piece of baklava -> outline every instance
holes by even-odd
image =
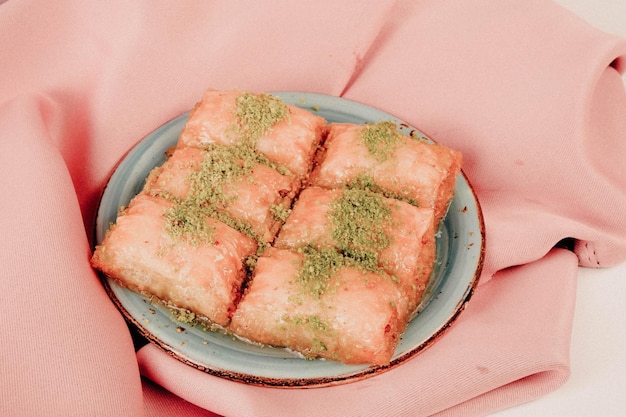
[[[123,209],[101,244],[97,246],[91,261],[92,265],[128,288],[156,298],[169,306],[189,310],[222,326],[227,326],[241,294],[241,287],[246,275],[245,260],[257,251],[257,242],[248,236],[190,207],[180,206],[162,198],[139,194]]]
[[[259,260],[251,283],[233,316],[230,329],[236,335],[246,340],[266,345],[287,347],[309,358],[323,358],[350,364],[388,364],[407,322],[398,311],[398,305],[404,296],[399,286],[389,275],[382,272],[370,272],[360,268],[332,249],[292,251],[269,248]]]
[[[462,157],[460,152],[438,144],[434,144],[402,134],[398,131],[395,123],[385,121],[374,124],[360,125],[345,123],[334,123],[330,125],[329,132],[322,151],[319,153],[317,166],[311,176],[310,184],[328,188],[341,188],[346,186],[373,190],[411,203],[419,207],[433,208],[436,224],[444,217],[454,192],[456,178],[460,170]]]

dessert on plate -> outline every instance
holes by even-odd
[[[209,89],[191,112],[176,144],[169,150],[165,162],[152,170],[140,192],[123,208],[92,256],[92,265],[127,288],[154,297],[170,307],[193,313],[224,331],[250,343],[287,348],[307,358],[322,358],[350,364],[388,365],[405,328],[418,309],[433,269],[436,247],[435,234],[453,196],[455,183],[463,156],[455,150],[401,133],[391,120],[370,124],[331,123],[307,110],[286,103],[271,94],[235,90],[223,91]]]

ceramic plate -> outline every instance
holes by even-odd
[[[352,382],[375,375],[402,364],[436,342],[454,322],[472,295],[482,268],[484,249],[484,228],[479,203],[465,175],[461,172],[457,178],[455,194],[437,237],[437,260],[431,283],[419,313],[408,325],[389,366],[353,366],[326,360],[306,360],[284,349],[255,346],[221,333],[208,331],[177,321],[169,309],[145,297],[121,287],[113,280],[103,277],[103,281],[111,298],[129,322],[149,340],[181,361],[208,373],[233,380],[257,385],[288,387],[318,387]],[[96,221],[96,243],[102,242],[110,223],[115,221],[119,207],[125,205],[140,191],[149,172],[155,167],[163,163],[165,150],[175,144],[188,117],[186,113],[158,128],[130,151],[116,169],[103,193]],[[310,93],[280,92],[275,94],[287,102],[319,114],[330,122],[362,123],[389,120],[395,121],[404,133],[430,140],[417,129],[409,126],[389,114],[368,106],[341,98]]]

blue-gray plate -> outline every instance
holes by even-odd
[[[102,279],[110,297],[128,321],[145,337],[181,361],[210,374],[249,384],[290,388],[308,388],[349,383],[373,376],[402,364],[435,343],[455,321],[471,297],[481,272],[484,254],[484,225],[479,203],[465,175],[462,171],[457,177],[455,194],[437,237],[437,259],[431,282],[418,313],[411,321],[403,335],[390,364],[386,366],[348,365],[327,360],[307,360],[285,349],[257,346],[219,332],[211,332],[176,320],[170,309],[144,296],[124,288],[108,277]],[[111,177],[102,195],[96,219],[96,243],[101,243],[110,224],[115,221],[119,208],[127,204],[140,191],[149,172],[164,162],[166,150],[177,142],[178,136],[188,117],[187,112],[161,126],[136,145],[123,159]],[[409,126],[391,115],[369,106],[341,98],[318,94],[295,92],[273,92],[288,103],[307,109],[333,122],[363,123],[390,120],[397,123],[400,130],[426,140],[431,140],[416,128]]]

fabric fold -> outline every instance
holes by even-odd
[[[436,344],[401,366],[372,378],[336,387],[299,390],[255,387],[203,374],[171,357],[153,345],[144,346],[137,355],[142,375],[173,390],[175,394],[199,406],[225,416],[344,416],[428,416],[440,412],[444,415],[483,415],[501,408],[528,401],[553,390],[566,381],[569,374],[569,343],[571,335],[571,316],[575,302],[577,261],[571,252],[559,249],[553,251],[542,260],[498,273],[497,278],[479,289],[458,322]]]
[[[3,174],[0,178],[0,189],[3,193],[0,221],[3,237],[0,241],[0,286],[3,301],[0,306],[4,336],[0,345],[0,386],[0,414],[10,416],[47,415],[51,416],[98,415],[102,410],[119,415],[143,415],[143,403],[137,364],[132,351],[132,343],[123,319],[109,301],[96,275],[89,264],[90,247],[86,238],[78,202],[70,174],[52,136],[59,132],[56,128],[60,109],[45,97],[24,96],[16,98],[0,107],[0,130],[4,136],[0,143],[0,162]],[[114,364],[107,358],[115,358]]]

